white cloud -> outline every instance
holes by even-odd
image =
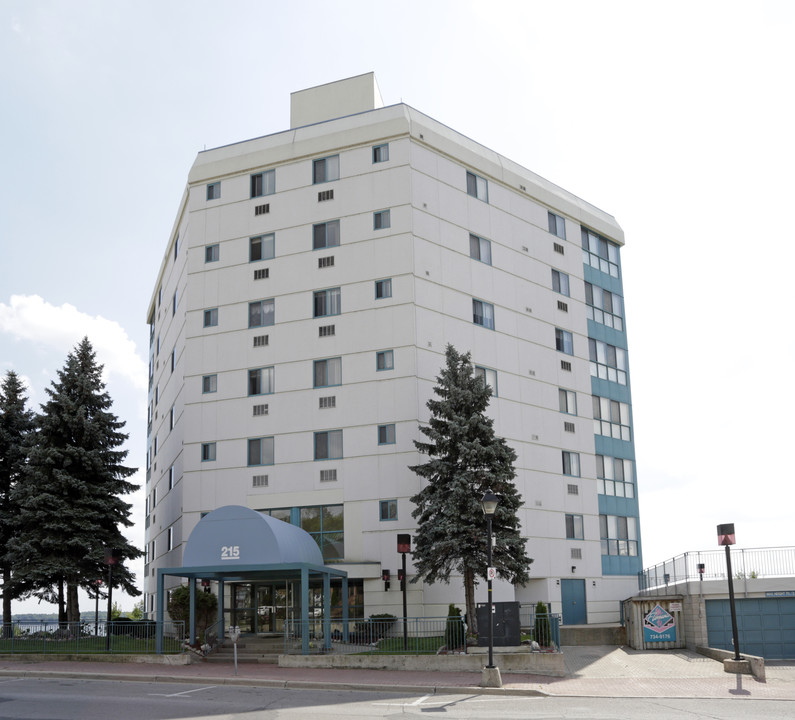
[[[21,340],[31,341],[41,346],[59,350],[65,355],[72,350],[84,336],[88,337],[97,354],[98,361],[104,365],[106,375],[116,375],[129,380],[136,389],[147,389],[147,363],[136,353],[136,346],[119,323],[99,316],[92,316],[82,312],[69,303],[54,307],[38,295],[11,295],[9,306],[0,302],[0,331]]]

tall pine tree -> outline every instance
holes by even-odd
[[[3,600],[2,621],[4,634],[12,620],[11,601],[17,595],[11,585],[12,563],[12,555],[9,551],[9,543],[14,533],[14,521],[17,516],[16,504],[12,497],[12,493],[26,465],[31,435],[34,425],[34,414],[26,408],[27,399],[20,377],[12,370],[8,370],[0,386],[0,571],[2,575],[2,596]]]
[[[532,561],[526,554],[525,539],[520,536],[517,512],[523,502],[514,484],[516,453],[503,439],[494,436],[493,421],[484,414],[493,391],[482,379],[474,375],[470,354],[461,355],[449,344],[446,350],[446,364],[438,377],[434,392],[438,399],[429,399],[427,406],[431,412],[430,423],[419,428],[429,441],[414,443],[420,452],[429,456],[429,462],[409,468],[428,482],[412,499],[416,507],[412,514],[419,524],[414,543],[413,559],[419,577],[432,584],[437,581],[448,582],[453,571],[463,576],[467,622],[472,631],[477,631],[475,611],[474,589],[477,578],[485,577],[487,561],[487,536],[486,521],[480,502],[488,488],[501,498],[493,522],[493,533],[496,537],[492,560],[499,577],[515,584],[524,584],[529,578],[528,569]]]
[[[9,545],[15,556],[14,580],[28,592],[52,600],[57,597],[60,618],[72,622],[79,621],[78,587],[91,588],[95,580],[105,578],[104,548],[120,548],[124,559],[131,560],[141,556],[141,551],[130,545],[122,534],[122,528],[131,526],[130,513],[131,505],[120,498],[137,488],[127,480],[136,470],[123,465],[128,451],[119,449],[128,436],[121,431],[125,424],[111,412],[112,401],[101,378],[102,366],[97,364],[95,354],[88,339],[84,338],[67,358],[65,365],[47,392],[50,398],[41,408],[35,442],[30,452],[28,467],[13,496],[19,507],[14,538]],[[141,594],[134,585],[134,577],[123,563],[114,567],[114,584],[134,596]],[[64,616],[64,586],[66,591]]]

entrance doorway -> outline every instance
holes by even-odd
[[[291,620],[301,615],[295,581],[286,581],[278,583],[248,584],[236,584],[232,586],[231,624],[239,626],[241,633],[251,634],[284,633],[285,620]]]
[[[564,625],[582,625],[587,624],[587,613],[585,589],[585,580],[581,579],[561,579],[562,621]]]

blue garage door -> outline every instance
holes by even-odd
[[[740,652],[763,657],[767,659],[795,659],[795,598],[757,598],[753,599],[736,599],[736,607]],[[710,647],[733,651],[730,605],[727,600],[706,600],[708,643]]]

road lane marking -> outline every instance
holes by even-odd
[[[205,686],[207,687],[198,688],[191,690],[170,694],[154,694],[150,693],[149,696],[172,697],[187,695],[192,693],[207,690],[213,688],[217,686]]]

